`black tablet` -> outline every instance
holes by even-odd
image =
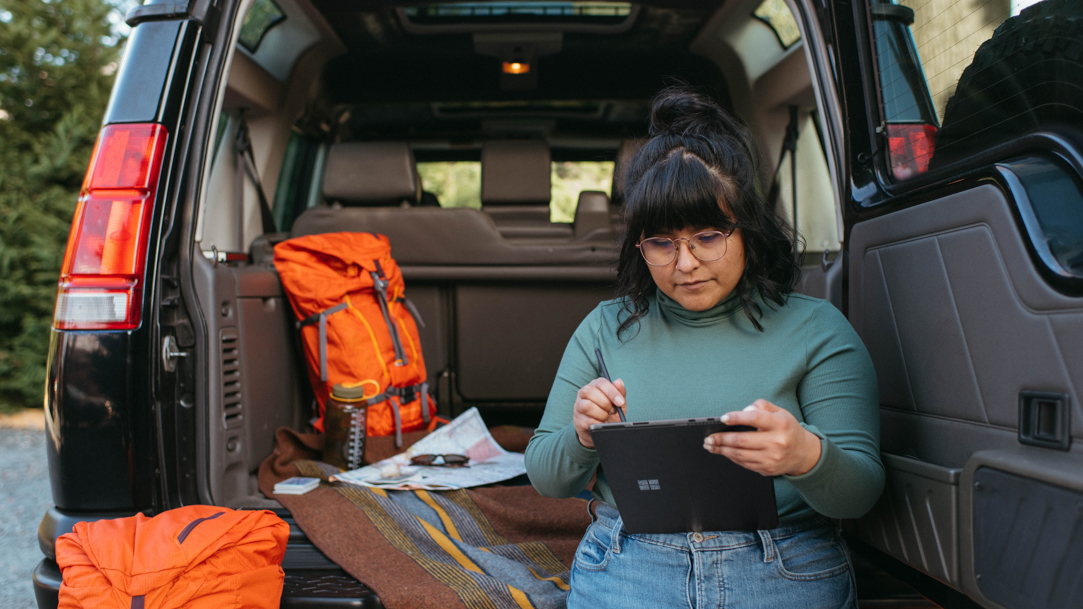
[[[723,456],[711,453],[702,448],[705,436],[722,431],[753,431],[752,427],[726,425],[717,417],[702,418],[595,424],[590,429],[601,464],[627,531],[631,533],[668,533],[714,531],[750,531],[776,528],[778,520],[773,478],[745,469]]]

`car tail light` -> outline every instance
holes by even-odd
[[[153,208],[167,136],[166,129],[159,124],[118,124],[104,127],[95,146],[79,198],[62,265],[53,323],[55,328],[69,330],[105,329],[110,330],[130,330],[140,326],[145,266]]]
[[[910,178],[928,170],[930,160],[933,155],[937,130],[935,126],[923,124],[887,124],[887,134],[889,146],[889,159],[894,177],[899,180]]]

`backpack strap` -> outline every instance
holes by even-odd
[[[421,408],[423,421],[427,428],[430,421],[430,415],[428,405],[428,384],[427,381],[420,383],[420,388]]]
[[[399,296],[395,301],[405,305],[418,326],[422,328],[426,327],[420,313],[417,309],[413,302],[404,296]]]
[[[319,335],[319,346],[320,378],[322,382],[327,382],[327,329],[326,331],[327,317],[348,307],[348,303],[344,302],[314,314],[302,321],[297,323],[297,328],[300,329],[306,326],[314,323],[318,323]]]
[[[413,402],[414,396],[421,400],[421,408],[423,420],[426,426],[429,424],[430,418],[428,407],[428,382],[423,382],[419,384],[400,388],[391,386],[387,387],[384,392],[366,400],[365,403],[370,406],[386,401],[390,402],[392,411],[395,421],[396,448],[402,448],[402,430],[400,406],[404,398],[411,398],[406,400],[407,403]]]
[[[381,312],[390,334],[396,358],[395,366],[404,366],[409,364],[404,351],[397,328],[391,319],[388,307],[388,297],[387,288],[389,283],[378,260],[374,260],[376,271],[370,272],[373,282]]]

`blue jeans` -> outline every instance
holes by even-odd
[[[793,525],[757,532],[716,532],[665,534],[628,534],[616,509],[598,502],[595,518],[577,549],[571,572],[571,590],[568,597],[568,609],[592,609],[642,607],[739,608],[857,609],[856,587],[848,555],[835,524],[824,517]]]

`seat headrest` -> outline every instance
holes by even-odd
[[[623,140],[617,154],[614,165],[613,180],[611,189],[612,197],[612,204],[619,205],[623,204],[625,181],[625,176],[628,168],[636,152],[646,143],[647,139],[642,138]]]
[[[494,141],[483,144],[481,160],[481,201],[483,206],[507,204],[519,205],[528,204],[548,205],[551,195],[551,158],[548,146],[541,141]]]
[[[581,237],[595,231],[605,230],[607,231],[611,229],[610,201],[608,195],[602,191],[585,190],[580,192],[575,213],[574,226],[575,237]]]
[[[344,206],[359,205],[375,206],[400,204],[404,202],[414,205],[420,201],[421,185],[412,151],[404,142],[350,142],[332,145],[328,151],[323,182],[324,199],[340,201]]]
[[[604,191],[588,190],[580,191],[576,210],[577,216],[581,213],[592,214],[605,214],[608,218],[610,201],[608,196]]]

